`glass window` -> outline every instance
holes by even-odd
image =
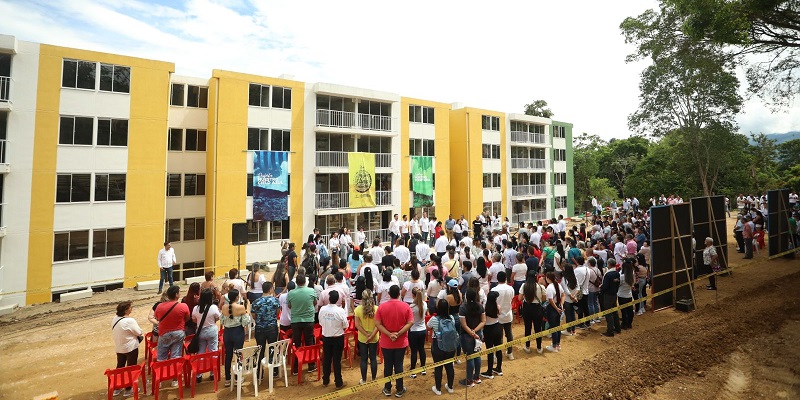
[[[246,194],[249,198],[253,196],[253,185],[254,187],[253,180],[254,174],[250,173],[251,174],[247,174],[247,189]]]
[[[184,196],[188,196],[195,195],[197,191],[197,174],[184,174]]]
[[[181,151],[183,146],[183,130],[176,128],[169,129],[168,148],[171,151]]]
[[[77,61],[63,59],[62,70],[62,87],[76,88],[77,72]]]
[[[94,230],[93,235],[92,258],[98,258],[106,256],[106,230]]]
[[[95,174],[95,181],[94,202],[101,202],[108,201],[108,182],[109,178],[108,174]]]
[[[118,256],[124,254],[124,228],[106,229],[106,256]]]
[[[249,88],[249,106],[260,106],[261,92],[261,85],[250,83]]]
[[[195,240],[195,218],[187,218],[183,220],[183,241]]]
[[[290,145],[289,147],[290,139],[290,131],[286,130],[281,130],[271,129],[271,144],[270,149],[273,151],[290,151]]]
[[[114,69],[113,65],[104,64],[100,64],[100,85],[99,87],[101,91],[109,91],[109,92],[113,90],[113,77],[114,73],[113,69]]]
[[[98,123],[97,146],[127,146],[128,130],[128,120],[116,119],[98,119]]]
[[[108,174],[108,201],[124,201],[126,197],[126,174]]]
[[[421,106],[415,105],[409,105],[409,122],[422,122],[422,113]]]
[[[185,85],[178,83],[174,83],[172,84],[170,105],[177,106],[184,106],[184,97]]]
[[[261,84],[261,89],[260,106],[263,107],[269,107],[270,105],[269,100],[270,86],[262,85]]]
[[[77,83],[76,87],[84,89],[95,89],[96,85],[96,63],[92,62],[82,61],[78,61],[77,78]]]
[[[206,151],[206,130],[186,129],[186,136],[185,151]]]
[[[59,139],[59,144],[73,144],[74,138],[74,117],[70,117],[60,116]]]
[[[167,196],[172,197],[181,196],[181,174],[168,174],[167,185]]]
[[[130,89],[130,67],[120,66],[114,66],[114,70],[113,91],[123,93],[129,93]]]
[[[275,108],[291,109],[291,88],[276,87],[274,85],[272,88],[272,107]]]
[[[76,260],[88,258],[89,240],[89,230],[83,230],[81,231],[75,231],[69,232],[69,260]]]
[[[66,203],[70,202],[71,196],[71,175],[65,174],[58,174],[57,177],[56,200],[57,203]]]
[[[181,241],[181,219],[170,219],[166,221],[166,226],[165,241],[172,242],[177,242]]]
[[[94,123],[93,118],[87,117],[79,117],[63,116],[60,118],[59,137],[59,144],[92,145],[93,141],[94,131],[93,127]]]
[[[191,85],[187,85],[187,107],[203,108],[207,108],[208,94],[208,87],[203,87]]]
[[[422,122],[425,123],[430,124],[434,124],[434,108],[432,107],[423,107],[423,115]]]
[[[65,261],[69,260],[69,232],[63,233],[54,233],[54,247],[53,260],[54,262]]]
[[[86,202],[90,201],[91,174],[72,174],[71,191],[71,202]]]

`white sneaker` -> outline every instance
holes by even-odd
[[[530,347],[524,347],[523,350],[525,353],[530,354],[531,352],[531,351]]]
[[[448,386],[448,384],[445,384],[444,387],[449,394],[453,394],[454,393],[454,389]]]
[[[506,353],[508,361],[509,360],[514,360],[515,358],[512,353]]]
[[[113,392],[113,396],[117,396],[123,393],[124,389],[115,389]]]
[[[362,379],[359,380],[359,385],[363,384],[366,382]]]
[[[462,362],[462,361],[460,358],[456,360],[456,364],[461,364]]]
[[[132,388],[130,389],[126,389],[122,394],[123,397],[129,397],[133,396],[133,392]]]
[[[537,348],[537,352],[538,354],[542,354],[543,353],[543,349],[541,348]]]
[[[177,380],[173,380],[172,383],[172,385],[170,386],[174,387],[178,387],[178,382]]]
[[[442,393],[439,389],[438,391],[435,385],[431,387],[431,391],[432,390],[434,394],[439,395],[443,394]]]
[[[558,352],[559,350],[550,345],[549,345],[545,347],[546,350],[550,352]]]
[[[225,380],[224,387],[228,387],[231,386],[231,380]]]

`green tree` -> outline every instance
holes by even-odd
[[[800,165],[800,139],[795,139],[784,142],[777,146],[778,161],[778,165],[781,170],[787,170],[794,166]]]
[[[665,0],[661,7],[667,7],[674,10],[679,23],[676,27],[692,39],[706,41],[727,46],[728,53],[741,58],[749,54],[757,54],[761,57],[750,57],[751,62],[747,70],[748,87],[749,91],[776,106],[788,105],[800,91],[800,0]]]
[[[753,144],[748,146],[748,152],[752,158],[750,164],[750,176],[755,186],[756,190],[761,191],[765,188],[773,188],[777,186],[779,176],[777,168],[777,148],[775,139],[770,139],[762,133],[757,134],[750,134]]]
[[[626,184],[628,176],[632,174],[637,164],[647,155],[650,144],[646,138],[639,136],[634,136],[626,139],[612,139],[609,143],[606,151],[600,154],[600,164],[602,167],[602,172],[601,176],[606,178],[618,192],[619,196],[624,197],[630,196],[629,190]]]
[[[598,201],[605,203],[616,197],[616,190],[611,186],[606,178],[593,178],[589,180],[589,185],[591,194],[597,197]]]
[[[554,115],[552,111],[548,108],[547,102],[543,100],[534,100],[533,102],[524,106],[524,114],[526,115],[537,116],[546,118],[550,118]]]
[[[735,62],[716,45],[694,41],[675,31],[678,19],[673,10],[662,6],[660,12],[649,10],[636,18],[628,18],[620,25],[627,43],[637,44],[637,52],[628,57],[628,61],[650,59],[653,63],[643,71],[640,84],[640,102],[638,110],[629,116],[629,126],[637,132],[650,134],[657,138],[670,134],[675,136],[676,144],[682,151],[682,159],[691,162],[700,182],[703,195],[714,193],[717,180],[727,161],[734,158],[731,152],[742,151],[733,147],[736,127],[734,118],[740,109],[742,100],[737,91],[740,84],[734,74]]]
[[[575,198],[578,202],[577,204],[581,204],[579,201],[588,200],[592,194],[590,187],[590,179],[596,178],[600,171],[600,166],[598,161],[600,152],[605,150],[606,142],[596,135],[591,135],[585,132],[574,138],[573,166]]]

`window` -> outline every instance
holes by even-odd
[[[98,119],[97,138],[97,146],[127,146],[128,138],[128,120],[118,119]]]
[[[434,124],[434,108],[430,107],[415,105],[409,105],[409,121],[413,122],[430,124]]]
[[[89,230],[78,230],[80,231],[60,232],[54,234],[54,245],[53,260],[54,262],[85,259],[89,258]]]
[[[203,87],[191,85],[187,85],[187,106],[197,108],[207,108],[208,100],[208,87]]]
[[[187,218],[183,220],[183,241],[195,240],[199,240],[204,239],[205,219],[203,218]]]
[[[563,185],[567,184],[566,175],[566,173],[555,173],[554,176],[555,184],[558,185]]]
[[[496,212],[499,216],[500,215],[502,214],[501,209],[501,202],[497,201],[493,202],[484,202],[483,205],[483,212],[487,212],[491,215],[495,214]]]
[[[564,149],[554,149],[554,161],[566,161],[566,150]]]
[[[544,125],[529,123],[521,121],[510,121],[510,127],[511,131],[516,132],[522,132],[542,134],[544,133]]]
[[[500,181],[500,173],[483,173],[483,188],[498,188],[501,186]]]
[[[290,143],[291,135],[289,130],[272,129],[271,131],[270,150],[275,151],[290,151]]]
[[[71,88],[89,89],[94,90],[96,86],[96,62],[70,60],[64,59],[63,61],[62,80],[62,87]]]
[[[272,107],[274,108],[291,109],[291,95],[292,91],[291,88],[287,88],[274,86],[272,88]]]
[[[95,174],[95,184],[94,201],[96,202],[113,201],[125,201],[126,174]]]
[[[94,122],[92,117],[60,116],[59,139],[59,144],[74,145],[92,145],[93,143],[94,127],[93,129]]]
[[[181,239],[181,219],[170,219],[166,221],[165,228],[166,228],[165,237],[165,241],[170,242],[179,242]]]
[[[248,128],[248,150],[269,150],[269,129]]]
[[[181,174],[168,174],[167,181],[167,196],[172,197],[181,196]]]
[[[500,131],[500,121],[499,117],[495,116],[482,115],[482,130]]]
[[[248,243],[276,240],[289,239],[289,219],[279,221],[259,221],[247,220],[248,228]]]
[[[556,196],[555,199],[555,204],[554,208],[558,209],[567,207],[567,197],[565,196]]]
[[[270,101],[269,92],[270,86],[251,83],[249,86],[249,105],[259,107],[269,107],[269,99]]]
[[[109,229],[93,230],[92,236],[93,234],[92,258],[119,256],[124,254],[124,228],[116,228],[114,229]]]
[[[183,146],[183,130],[176,128],[170,128],[168,134],[168,149],[171,151],[181,151]]]
[[[57,176],[56,203],[85,202],[90,201],[91,174],[58,174]]]
[[[205,174],[184,174],[184,196],[205,195]]]
[[[561,138],[565,138],[565,134],[566,130],[564,126],[554,126],[556,125],[552,126],[553,132],[553,137]]]
[[[100,83],[99,90],[103,91],[123,93],[129,93],[130,89],[130,67],[106,64],[100,64]]]
[[[251,197],[253,196],[253,180],[254,174],[250,173],[248,174],[247,175],[247,189],[246,196]]]
[[[186,135],[185,151],[206,151],[206,130],[190,129],[186,129]]]
[[[416,139],[410,139],[409,154],[413,156],[435,156],[435,150],[434,140]]]
[[[482,158],[487,159],[500,159],[500,145],[482,144]]]
[[[183,84],[173,83],[171,89],[170,105],[175,106],[184,106],[184,97],[185,85]]]

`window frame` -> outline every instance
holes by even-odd
[[[100,72],[97,87],[98,91],[110,93],[123,93],[130,94],[130,84],[131,66],[126,66],[113,64],[109,64],[100,62],[99,67]],[[118,68],[120,70],[127,70],[127,86],[123,89],[117,90],[116,86],[117,80],[116,81],[117,73]],[[103,89],[103,67],[111,67],[111,90]]]
[[[119,228],[112,228],[96,229],[92,230],[92,253],[90,259],[115,257],[124,256],[124,241],[125,243],[124,227]],[[117,233],[118,231],[122,231],[122,241],[120,244],[119,254],[115,253],[110,254],[109,248],[111,248],[109,238],[112,232]],[[96,255],[96,248],[98,245],[97,239],[100,232],[103,234],[103,255]],[[112,248],[117,248],[116,243]]]
[[[96,129],[95,118],[93,117],[70,115],[59,115],[58,145],[67,146],[94,146],[95,144]],[[91,121],[91,132],[89,133],[90,139],[90,143],[75,143],[76,139],[78,123],[78,119]],[[64,137],[65,119],[71,120],[71,143],[62,143],[62,138]],[[86,132],[82,132],[81,135],[85,137]]]
[[[186,87],[184,91],[186,96],[185,104],[187,108],[208,109],[208,86],[203,86],[197,85],[185,84]],[[197,90],[196,94],[191,93],[193,88]],[[193,102],[197,105],[192,105],[192,99],[194,100]]]
[[[189,196],[205,196],[206,192],[206,174],[199,174],[201,173],[193,174],[183,174],[183,188],[182,192],[184,197]],[[194,177],[194,190],[191,192],[189,192],[189,183],[190,177]]]
[[[56,180],[56,193],[55,204],[85,203],[91,203],[93,198],[92,189],[92,173],[57,173]],[[85,192],[88,197],[84,200],[75,200],[75,195],[80,192],[76,190],[75,177],[84,177],[88,183],[87,189]],[[65,189],[59,189],[59,185],[62,185],[64,177],[69,177],[69,186],[68,190],[69,194],[69,201],[59,200],[59,192]]]
[[[107,118],[97,118],[97,121],[95,146],[112,147],[127,147],[128,143],[129,129],[129,119]],[[101,144],[101,125],[101,121],[104,125],[108,121],[108,144]],[[114,144],[115,138],[124,137],[124,144]],[[103,136],[107,133],[102,132]]]
[[[83,230],[63,231],[54,232],[54,239],[52,260],[54,264],[59,263],[91,259],[89,250],[91,246],[90,233],[90,229],[81,229]],[[72,255],[73,251],[73,247],[78,247],[84,243],[77,243],[73,244],[73,237],[78,234],[83,234],[84,232],[86,236],[85,251],[85,256],[82,256],[83,252],[78,253],[73,259]],[[66,258],[62,259],[56,259],[60,242],[58,238],[66,234]]]
[[[248,106],[253,107],[270,108],[271,97],[271,93],[270,89],[271,85],[267,85],[251,82],[248,87]],[[254,86],[259,86],[259,95],[257,104],[253,104],[253,93],[252,91]],[[267,93],[265,97],[264,93],[264,88],[267,88]],[[266,106],[264,103],[264,98],[266,98],[267,102]]]
[[[181,241],[186,241],[205,240],[205,217],[191,217],[182,219]],[[193,227],[193,235],[187,235],[187,227],[190,220]],[[197,229],[199,225],[201,228]]]

